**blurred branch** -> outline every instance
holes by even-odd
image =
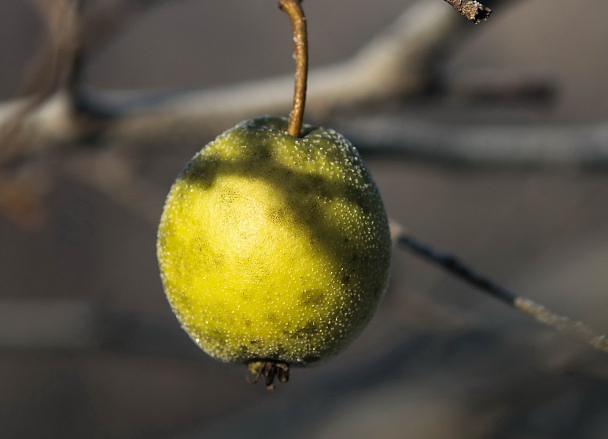
[[[77,57],[76,52],[81,51],[82,32],[81,19],[83,0],[34,0],[34,4],[38,7],[41,17],[47,28],[47,38],[39,54],[35,56],[30,69],[32,73],[23,81],[21,94],[34,95],[31,104],[34,105],[49,97],[66,79],[67,74],[75,68],[74,62]]]
[[[24,153],[29,147],[27,140],[21,135],[23,131],[23,125],[30,115],[34,111],[50,98],[61,84],[65,82],[66,72],[79,71],[77,64],[80,38],[79,26],[80,18],[81,0],[58,0],[54,1],[36,0],[35,4],[39,7],[43,19],[48,29],[48,46],[42,53],[45,62],[36,68],[37,75],[34,80],[26,81],[24,86],[26,90],[31,91],[32,96],[13,106],[13,111],[6,112],[6,120],[0,124],[0,138],[2,142],[0,150],[0,165],[10,162]]]
[[[74,98],[63,90],[30,113],[28,118],[22,121],[21,138],[24,146],[18,151],[22,159],[36,151],[51,151],[94,137],[97,142],[118,142],[122,144],[142,145],[168,140],[172,143],[180,141],[186,136],[192,139],[198,139],[216,131],[218,126],[228,126],[240,120],[262,113],[288,113],[294,77],[286,76],[205,91],[131,97],[122,95],[116,100],[108,95],[94,99],[82,93],[77,97],[78,107],[73,107]],[[308,102],[309,114],[322,115],[335,108],[343,108],[400,96],[409,96],[423,91],[429,84],[433,75],[428,75],[447,42],[456,34],[465,30],[465,23],[451,11],[437,2],[422,1],[405,11],[394,24],[377,36],[354,57],[341,64],[312,71],[310,75]],[[6,103],[0,106],[0,131],[4,130],[17,111],[24,109],[25,101]],[[7,145],[3,141],[2,149],[6,151]],[[13,153],[10,159],[17,159]]]
[[[56,151],[93,142],[97,145],[116,144],[134,147],[165,146],[206,142],[217,130],[257,114],[270,113],[280,114],[289,112],[293,79],[291,75],[208,90],[161,94],[107,93],[97,96],[79,91],[76,109],[70,92],[60,91],[34,111],[28,111],[28,117],[22,121],[19,134],[20,158],[52,154]],[[608,160],[608,127],[603,124],[584,126],[450,126],[392,117],[339,121],[335,124],[364,151],[392,152],[436,159],[470,162],[531,163],[561,162],[601,164]],[[391,27],[382,32],[351,59],[337,65],[311,71],[308,99],[308,112],[312,119],[323,119],[334,109],[351,108],[369,103],[415,95],[423,92],[432,80],[433,65],[444,55],[443,50],[458,35],[470,29],[463,20],[437,2],[423,1],[406,10]],[[9,151],[5,135],[16,115],[29,108],[28,100],[0,104],[0,135],[4,134],[1,147],[5,154]],[[97,7],[104,11],[129,10],[133,16],[140,2],[114,1]],[[104,29],[112,29],[111,20],[102,21],[103,14],[89,13],[86,17],[97,16],[100,22],[106,22]],[[509,79],[511,86],[526,89],[525,85]]]
[[[67,144],[90,133],[93,124],[97,128],[108,114],[102,112],[100,108],[85,99],[82,93],[82,75],[87,56],[129,23],[144,10],[165,0],[151,0],[144,2],[137,0],[109,0],[95,3],[89,8],[84,8],[85,0],[32,0],[38,8],[47,28],[47,40],[32,62],[22,86],[21,95],[26,97],[16,101],[7,103],[0,108],[0,165],[10,164],[31,153],[32,141],[44,143],[35,149],[38,154],[63,135]],[[46,132],[41,136],[31,135],[30,130],[35,130],[39,122],[47,117],[52,120],[48,123],[55,126],[51,131],[55,134],[49,142],[44,142]],[[59,97],[60,105],[53,101],[52,96]]]
[[[548,73],[531,70],[527,71],[519,69],[510,71],[503,68],[499,69],[486,68],[482,69],[477,68],[473,71],[464,70],[457,74],[450,72],[449,77],[446,73],[438,79],[434,87],[434,93],[451,101],[459,101],[474,104],[484,103],[485,104],[492,103],[498,106],[515,103],[530,104],[545,106],[552,104],[558,95],[558,87],[554,78]]]
[[[84,149],[94,145],[99,152],[109,145],[138,148],[204,143],[221,128],[260,113],[288,113],[293,79],[291,75],[208,90],[161,94],[125,93],[85,93],[79,83],[81,70],[87,53],[110,37],[143,9],[163,1],[116,0],[96,3],[84,12],[78,0],[62,0],[57,3],[38,0],[45,9],[49,28],[62,28],[58,4],[69,12],[70,32],[56,31],[77,40],[68,44],[58,37],[53,38],[51,54],[66,61],[57,76],[54,87],[40,88],[37,97],[0,104],[0,166],[35,163],[39,157],[52,157],[62,152],[63,170],[93,186],[145,218],[151,218],[156,212],[156,202],[123,190],[127,182],[142,192],[156,193],[147,182],[117,156],[94,153]],[[555,161],[599,164],[608,160],[608,128],[602,124],[576,127],[450,126],[427,123],[392,117],[340,121],[332,111],[423,94],[436,79],[435,66],[471,27],[442,3],[423,0],[405,11],[394,23],[366,45],[351,59],[336,65],[311,71],[307,113],[314,119],[333,118],[337,126],[365,152],[393,152],[445,160],[477,162],[534,163]],[[108,168],[121,170],[121,184],[110,182]],[[22,197],[6,190],[4,200],[29,200],[26,189]],[[2,211],[23,204],[8,201],[0,204]],[[98,165],[94,160],[106,157]]]
[[[58,86],[58,80],[60,76],[78,76],[79,71],[74,75],[74,70],[80,70],[80,66],[74,68],[74,61],[78,62],[76,52],[82,55],[91,53],[109,40],[115,38],[117,34],[145,11],[154,6],[168,0],[109,0],[97,1],[85,9],[84,0],[30,0],[38,9],[47,29],[47,38],[40,50],[33,58],[21,88],[21,96],[39,95],[42,90],[48,89],[52,90]]]
[[[61,159],[60,164],[63,171],[98,190],[142,218],[155,223],[164,194],[143,178],[115,151],[105,154],[102,149],[78,151],[72,149],[77,145],[86,145],[88,140],[96,145],[127,145],[131,147],[203,142],[220,125],[229,124],[257,113],[281,111],[290,107],[290,90],[293,86],[293,77],[285,77],[205,91],[148,95],[91,97],[75,87],[60,90],[22,124],[22,143],[30,145],[31,156],[48,155],[71,148]],[[400,89],[403,95],[418,93],[428,85],[429,71],[448,35],[464,29],[461,19],[438,3],[423,2],[404,12],[390,28],[379,35],[353,58],[345,63],[316,71],[317,85],[309,95],[309,107],[321,114],[331,106],[345,107],[354,104],[385,99]],[[0,107],[0,121],[19,109],[21,101]],[[81,16],[85,23],[104,14],[90,12]],[[133,2],[113,2],[103,5],[109,9]],[[90,26],[84,26],[82,39],[90,32]],[[103,29],[112,28],[108,23]]]
[[[436,249],[413,236],[397,224],[391,224],[393,239],[397,244],[432,263],[440,266],[457,277],[469,283],[521,312],[529,315],[542,324],[576,337],[595,349],[608,354],[608,338],[604,335],[596,333],[588,326],[581,322],[573,321],[567,317],[558,315],[532,300],[524,297],[502,286],[490,279],[482,275],[450,253]]]
[[[385,116],[384,117],[339,119],[335,124],[335,128],[339,130],[364,152],[387,153],[460,163],[506,165],[568,164],[594,166],[606,166],[608,162],[608,123],[601,122],[587,125],[519,125],[457,125]]]

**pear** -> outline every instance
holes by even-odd
[[[174,183],[167,198],[158,232],[157,251],[162,281],[169,303],[185,331],[209,355],[223,361],[249,364],[254,375],[278,374],[283,381],[289,365],[307,366],[329,358],[345,348],[362,330],[372,317],[387,287],[390,265],[391,244],[387,218],[378,189],[356,150],[344,137],[332,130],[305,125],[299,138],[287,134],[287,120],[264,116],[243,122],[223,133],[194,156]]]

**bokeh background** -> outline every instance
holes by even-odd
[[[385,301],[365,333],[344,354],[319,367],[293,371],[292,381],[272,392],[246,383],[244,368],[221,364],[203,355],[181,331],[164,298],[155,258],[155,226],[77,179],[59,172],[47,177],[54,183],[46,198],[48,217],[38,230],[25,230],[0,217],[0,438],[237,438],[246,437],[367,438],[608,438],[608,357],[535,323],[400,249],[395,249],[393,279]],[[439,161],[372,155],[364,157],[380,188],[390,215],[424,240],[455,253],[487,275],[559,312],[608,333],[608,177],[604,170],[567,166],[459,166]],[[525,0],[497,3],[490,21],[477,26],[446,60],[445,75],[462,78],[489,71],[534,73],[545,79],[556,92],[551,100],[520,102],[436,98],[409,102],[391,111],[398,115],[450,122],[478,118],[494,123],[588,124],[608,119],[608,26],[608,3],[598,0]],[[215,87],[292,72],[292,44],[288,22],[271,0],[184,0],[160,3],[139,17],[89,61],[85,83],[98,89],[181,89]],[[406,0],[306,0],[313,67],[346,60],[413,2]],[[26,1],[0,0],[0,99],[16,97],[32,56],[46,37],[35,9]],[[171,150],[160,149],[137,160],[139,170],[164,190],[200,145]]]

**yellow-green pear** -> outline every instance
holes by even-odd
[[[266,376],[265,364],[280,366],[269,373],[281,376],[289,365],[306,366],[329,358],[347,346],[361,331],[372,317],[387,287],[390,264],[390,237],[386,213],[377,188],[355,148],[336,131],[304,125],[299,139],[288,134],[286,119],[265,116],[243,122],[223,133],[194,156],[174,183],[167,198],[158,232],[158,256],[162,280],[169,303],[185,331],[209,355],[223,361],[249,364],[253,371]]]

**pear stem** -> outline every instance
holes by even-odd
[[[301,4],[301,0],[279,0],[279,8],[289,16],[293,30],[294,48],[294,54],[296,66],[293,107],[289,117],[288,130],[288,134],[294,137],[300,137],[304,114],[306,97],[308,70],[308,42],[306,20]]]

